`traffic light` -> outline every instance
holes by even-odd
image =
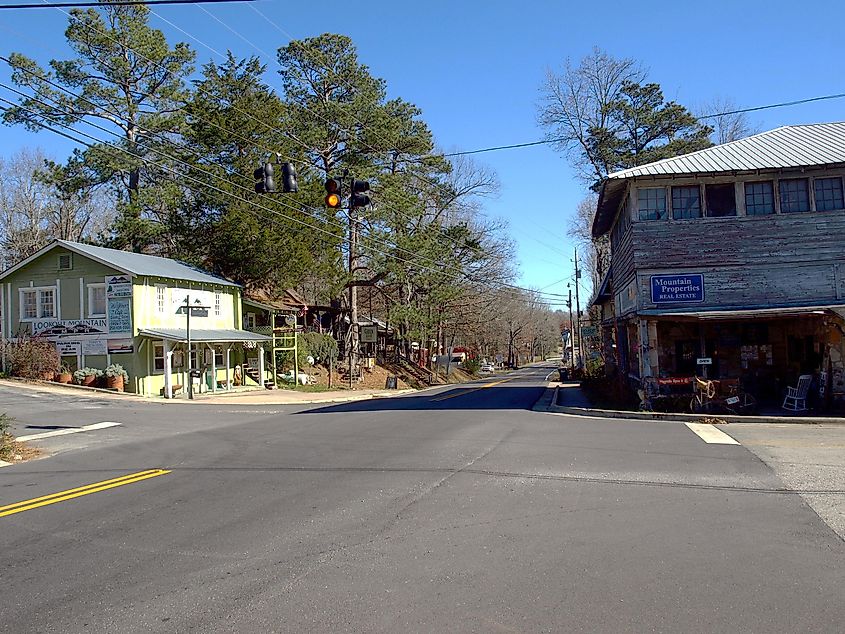
[[[351,183],[351,198],[350,207],[360,207],[370,205],[370,198],[363,193],[369,191],[369,182],[353,179]]]
[[[327,193],[324,200],[327,207],[333,209],[338,209],[341,205],[341,194],[340,181],[332,178],[326,180],[324,186]]]
[[[292,163],[286,162],[282,164],[283,189],[281,190],[286,193],[297,193],[298,189],[296,169]]]
[[[255,193],[272,193],[276,191],[273,176],[274,169],[272,163],[267,162],[253,172],[256,180],[255,185]]]

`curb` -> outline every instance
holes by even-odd
[[[766,416],[709,415],[703,414],[650,412],[641,412],[585,408],[557,405],[559,386],[547,386],[545,393],[531,409],[542,412],[564,414],[572,416],[595,418],[595,417],[626,420],[635,420],[651,422],[702,422],[716,418],[725,422],[739,424],[746,423],[822,425],[845,425],[845,417],[788,417]]]

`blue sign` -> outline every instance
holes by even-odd
[[[657,275],[651,276],[651,291],[652,303],[656,304],[679,303],[699,303],[704,301],[704,283],[702,274],[671,274],[669,275]]]

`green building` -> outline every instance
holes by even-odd
[[[123,366],[129,374],[128,390],[142,395],[171,397],[187,390],[190,368],[194,369],[194,390],[203,392],[230,389],[238,383],[260,385],[256,379],[266,380],[265,351],[272,337],[242,329],[242,288],[231,281],[171,259],[57,240],[0,275],[0,331],[4,340],[28,335],[43,337],[56,343],[63,364],[73,368],[92,367],[103,369],[114,362]],[[192,306],[189,316],[186,301]]]

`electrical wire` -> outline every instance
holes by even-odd
[[[249,3],[257,1],[255,0],[107,0],[108,5],[116,6],[179,5],[200,4]],[[0,9],[30,9],[53,8],[71,8],[102,7],[105,2],[48,2],[40,4],[25,3],[19,4],[0,4]]]

